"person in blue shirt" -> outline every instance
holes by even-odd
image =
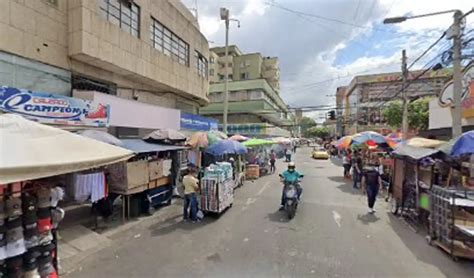
[[[279,175],[282,177],[284,185],[282,193],[281,202],[281,206],[280,210],[283,209],[284,203],[284,196],[285,188],[287,183],[297,182],[296,185],[297,192],[298,196],[298,200],[300,198],[302,191],[302,190],[301,186],[297,181],[304,176],[295,169],[296,167],[294,162],[290,162],[289,164],[288,162],[288,169],[281,174]]]

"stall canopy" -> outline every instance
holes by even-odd
[[[37,123],[26,119],[18,115],[10,114],[0,115],[0,184],[41,178],[89,169],[106,165],[129,159],[134,154],[128,150],[56,128]]]
[[[251,139],[242,143],[244,146],[249,147],[253,147],[267,145],[272,145],[276,143],[273,141],[261,139],[254,138],[252,139]]]
[[[123,142],[114,136],[104,131],[94,130],[82,130],[84,131],[79,131],[78,134],[93,139],[106,143],[121,147],[123,147]]]
[[[243,154],[247,153],[247,151],[246,147],[239,142],[231,140],[225,139],[227,140],[222,140],[213,145],[206,149],[206,153],[208,153],[215,156],[219,156],[227,154]]]
[[[408,145],[406,141],[397,145],[394,150],[393,153],[397,155],[409,157],[417,160],[429,156],[438,152],[439,150],[435,149],[427,148],[412,146]]]
[[[125,148],[136,153],[162,152],[164,151],[181,150],[186,148],[183,146],[168,145],[162,144],[149,143],[144,141],[141,139],[122,139],[123,145],[124,143],[124,148]]]

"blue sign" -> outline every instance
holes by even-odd
[[[217,120],[212,119],[193,114],[183,113],[181,113],[181,129],[185,129],[202,131],[217,130],[218,126],[218,124]]]
[[[3,86],[0,89],[0,110],[6,112],[20,114],[27,118],[44,123],[68,125],[95,126],[99,127],[108,126],[109,113],[109,105],[98,104],[88,100],[85,100],[47,93],[39,92],[35,92],[23,89],[19,89],[11,87]]]

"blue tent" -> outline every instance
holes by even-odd
[[[247,153],[247,148],[239,142],[231,140],[225,139],[227,140],[222,140],[208,147],[205,152],[215,156],[219,156],[227,154],[243,154]]]
[[[474,130],[467,132],[463,134],[458,138],[456,140],[451,150],[451,155],[454,156],[459,156],[467,154],[473,154],[474,152]]]

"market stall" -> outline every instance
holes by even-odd
[[[243,145],[248,148],[250,153],[248,161],[247,170],[246,176],[250,178],[257,178],[261,176],[266,175],[270,173],[270,158],[271,146],[276,143],[273,141],[261,139],[254,138],[243,142]]]
[[[0,166],[0,182],[1,204],[4,208],[1,220],[3,229],[4,243],[0,248],[0,275],[7,277],[40,277],[57,277],[58,264],[57,237],[57,230],[59,222],[64,216],[64,210],[57,206],[64,194],[64,190],[57,182],[58,175],[96,168],[126,160],[133,156],[132,152],[118,147],[52,127],[27,120],[20,116],[11,114],[0,115],[0,137],[2,141],[0,148],[1,153]]]
[[[232,205],[233,201],[233,194],[236,184],[234,168],[237,165],[233,165],[228,161],[223,161],[231,155],[244,155],[247,151],[246,147],[236,141],[224,139],[226,140],[221,140],[214,144],[209,146],[205,151],[208,154],[214,157],[215,161],[219,161],[211,164],[205,168],[203,177],[201,179],[201,209],[205,212],[221,213],[228,207]]]
[[[474,259],[474,131],[470,131],[457,138],[454,139],[440,149],[450,156],[444,157],[445,162],[449,164],[450,168],[447,180],[440,178],[440,184],[433,187],[431,194],[431,218],[430,225],[429,242],[439,247],[451,255],[453,259],[462,258]]]

